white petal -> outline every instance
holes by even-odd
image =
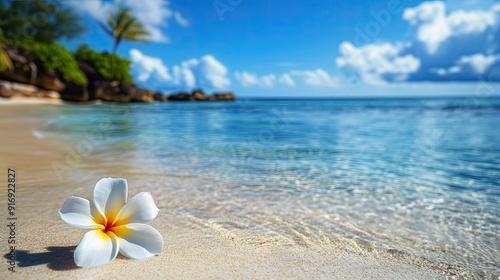
[[[108,263],[115,259],[119,250],[117,241],[115,235],[109,231],[109,235],[100,230],[91,230],[84,234],[79,244],[76,248],[74,254],[74,258],[76,265],[83,267],[91,267],[103,265]]]
[[[90,203],[91,213],[92,216],[94,220],[97,224],[100,224],[104,226],[106,223],[106,219],[99,211],[96,207],[94,202],[93,204],[92,200]]]
[[[112,230],[116,235],[119,246],[120,253],[130,258],[137,259],[145,259],[163,251],[163,238],[159,232],[149,225],[135,223],[133,224],[129,224],[113,228]]]
[[[125,203],[127,199],[128,190],[127,181],[121,178],[103,178],[97,182],[94,191],[94,203],[97,209],[101,214],[107,218],[107,221],[113,221]]]
[[[133,223],[145,223],[153,220],[158,215],[159,209],[157,208],[151,195],[151,193],[147,192],[143,192],[136,195],[129,200],[127,202],[119,213],[117,217],[116,225],[121,225]]]
[[[104,226],[100,224],[96,223],[92,215],[91,206],[90,202],[86,199],[72,196],[67,199],[64,203],[62,208],[59,212],[61,218],[67,223],[73,226],[83,228],[92,228],[90,229],[104,228]]]

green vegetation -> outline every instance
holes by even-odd
[[[14,66],[9,56],[5,50],[5,43],[9,41],[5,38],[4,32],[3,30],[9,27],[8,24],[9,23],[13,21],[10,19],[11,15],[9,13],[8,9],[0,1],[0,72],[12,71],[14,70]]]
[[[35,43],[33,46],[32,55],[34,60],[44,67],[47,71],[52,71],[56,70],[60,72],[64,80],[80,85],[87,85],[87,79],[84,73],[79,69],[78,64],[71,52],[63,46],[57,43]]]
[[[5,72],[9,72],[14,70],[14,66],[10,58],[10,57],[4,48],[5,46],[6,39],[3,35],[1,28],[0,31],[0,73]],[[2,15],[1,6],[0,4],[0,15],[1,17]],[[0,23],[1,25],[2,18],[0,17]]]
[[[131,62],[128,60],[118,56],[110,54],[106,52],[101,53],[90,49],[88,45],[81,45],[75,53],[75,57],[79,60],[83,61],[89,64],[98,70],[101,75],[106,79],[119,81],[120,83],[125,84],[132,83],[133,79],[129,72]]]
[[[147,38],[146,38],[149,33],[144,27],[140,21],[134,17],[129,9],[123,9],[117,7],[115,15],[111,14],[108,17],[107,26],[100,24],[104,31],[114,38],[114,43],[112,51],[112,54],[115,54],[119,44],[123,40],[146,42],[148,42]]]
[[[84,86],[88,83],[87,78],[79,67],[77,60],[87,63],[97,70],[105,79],[117,81],[123,84],[133,83],[133,79],[130,73],[131,61],[116,55],[116,51],[120,43],[125,40],[147,42],[146,36],[149,34],[139,20],[134,17],[129,9],[117,8],[115,13],[109,15],[107,25],[101,24],[104,30],[114,38],[114,43],[112,53],[94,51],[87,45],[80,46],[77,51],[73,54],[66,48],[57,42],[61,40],[70,40],[77,37],[85,31],[80,18],[72,11],[62,5],[56,0],[25,0],[21,1],[0,1],[0,73],[10,71],[25,71],[26,65],[20,65],[18,61],[14,64],[7,51],[13,50],[20,56],[24,56],[31,62],[35,62],[39,69],[59,74],[65,81]],[[31,74],[35,76],[41,71],[37,71]]]
[[[34,42],[39,42],[50,43],[62,39],[74,39],[85,31],[80,19],[77,15],[70,10],[65,8],[54,0],[25,0],[21,1],[11,1],[9,6],[5,6],[4,1],[0,2],[0,30],[0,34],[15,45],[25,45]]]
[[[9,72],[14,70],[14,66],[9,56],[5,50],[4,49],[2,44],[0,42],[0,73],[3,72]]]
[[[0,47],[0,72],[15,70],[10,58],[4,48],[10,46],[15,46],[27,53],[29,58],[34,61],[42,68],[49,71],[58,71],[66,81],[75,83],[81,85],[87,85],[87,78],[79,68],[76,60],[70,51],[55,41],[62,39],[71,39],[81,34],[84,30],[79,18],[71,11],[65,8],[56,1],[28,0],[22,1],[12,1],[9,6],[5,6],[4,2],[0,2],[0,41],[4,43]]]

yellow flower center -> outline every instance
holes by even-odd
[[[113,229],[117,226],[119,226],[114,223],[112,223],[108,221],[104,223],[101,224],[104,226],[104,229],[102,229],[102,232],[108,235],[110,231],[111,232],[112,232],[116,234]]]

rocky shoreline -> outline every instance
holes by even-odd
[[[110,102],[145,102],[186,101],[231,101],[236,99],[235,93],[229,92],[220,92],[209,95],[205,94],[203,90],[197,89],[190,92],[185,91],[172,93],[167,95],[161,92],[154,92],[145,88],[133,84],[121,84],[117,81],[112,81],[105,78],[92,66],[82,61],[78,61],[78,66],[88,79],[88,84],[85,86],[78,85],[73,83],[65,82],[63,77],[56,71],[49,71],[45,70],[34,62],[29,60],[27,55],[18,49],[13,47],[4,49],[12,60],[14,67],[13,71],[0,73],[0,97],[6,98],[19,97],[31,97],[57,99],[74,102],[87,102],[96,100],[100,100]]]

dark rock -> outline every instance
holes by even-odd
[[[144,88],[139,87],[133,84],[130,84],[126,85],[122,85],[119,87],[121,91],[119,92],[123,95],[124,95],[128,97],[130,102],[152,102],[154,101],[153,92],[150,91]]]
[[[99,99],[111,102],[151,102],[155,101],[153,92],[137,86],[133,84],[122,85],[117,81],[110,81],[103,77],[98,71],[88,64],[80,61],[79,66],[86,76],[89,82],[88,89],[90,100]]]
[[[82,86],[74,84],[70,83],[72,84],[65,85],[67,86],[60,92],[61,98],[62,99],[67,101],[80,102],[84,102],[89,101],[89,93],[87,87]]]
[[[155,101],[159,101],[163,102],[167,101],[167,96],[162,93],[158,92],[153,94],[153,97]]]
[[[90,65],[84,62],[80,61],[78,61],[78,65],[80,69],[86,76],[90,83],[91,82],[99,80],[106,80],[97,70]]]
[[[205,95],[205,93],[200,89],[197,90],[195,90],[190,94],[187,92],[180,92],[172,94],[168,97],[169,102],[170,101],[228,101],[235,100],[236,98],[233,92],[216,93],[213,95]]]
[[[54,91],[50,91],[42,90],[35,93],[35,96],[45,98],[57,99],[61,99],[61,95],[58,92]]]
[[[101,80],[99,81],[95,81],[94,84],[95,90],[94,88],[94,93],[96,97],[104,101],[117,102],[130,102],[132,98],[131,95],[131,90],[127,91],[128,87],[122,88],[112,81]]]
[[[55,91],[47,90],[34,86],[25,84],[17,83],[12,82],[0,81],[0,97],[9,98],[16,96],[32,97],[49,98],[60,99],[60,94]]]
[[[36,64],[28,60],[28,53],[24,52],[13,46],[8,47],[4,48],[11,60],[14,66],[14,71],[4,72],[0,73],[0,80],[2,80],[19,83],[30,84],[36,84],[36,80],[38,73],[38,68]]]
[[[120,85],[117,81],[99,80],[94,80],[88,87],[73,85],[69,88],[63,90],[61,94],[63,99],[73,101],[89,101],[97,99],[110,102],[153,102],[154,100],[153,93],[146,89],[138,87],[132,84],[124,85]]]
[[[60,99],[60,94],[55,91],[48,91],[44,89],[35,86],[19,83],[12,82],[0,81],[0,96],[5,98],[9,98],[15,96],[15,95],[19,96],[30,97],[49,98]]]
[[[194,99],[191,94],[190,94],[187,92],[178,92],[180,93],[176,93],[169,96],[168,99],[170,101],[193,101]]]
[[[196,101],[205,101],[207,98],[205,94],[202,89],[196,89],[198,90],[194,90],[191,95],[192,99],[194,99]]]
[[[37,85],[42,88],[49,90],[56,91],[61,91],[65,88],[65,84],[55,75],[49,75],[41,74],[37,79],[36,85]]]
[[[8,98],[15,95],[56,98],[60,95],[60,99],[76,102],[84,102],[99,99],[104,101],[117,102],[144,102],[165,101],[169,100],[174,101],[204,101],[235,100],[234,94],[230,92],[224,93],[217,93],[213,95],[207,95],[200,89],[193,90],[191,93],[187,92],[180,92],[167,96],[159,92],[155,93],[144,88],[139,87],[133,84],[125,85],[121,85],[116,81],[109,81],[92,66],[82,61],[78,61],[79,67],[86,76],[88,81],[88,86],[82,86],[71,83],[67,83],[58,71],[49,71],[29,60],[30,52],[11,46],[4,48],[12,60],[14,67],[14,71],[0,73],[0,80],[7,81],[0,84],[0,96]]]
[[[153,92],[150,91],[144,88],[133,86],[132,89],[131,96],[131,100],[129,101],[136,102],[154,102]]]
[[[10,89],[3,85],[0,85],[0,97],[7,98],[9,98],[13,96],[14,94],[14,92]]]
[[[0,73],[0,80],[1,80],[20,83],[29,84],[31,83],[31,72],[29,66],[23,67],[24,65],[14,62],[15,67],[13,72],[4,72]]]
[[[98,87],[100,81],[105,81],[106,79],[95,69],[88,64],[84,62],[78,61],[78,63],[79,67],[86,76],[88,81],[87,89],[89,94],[89,100],[94,100],[99,99],[99,97],[96,92],[96,82]]]
[[[21,52],[18,47],[12,46],[8,46],[10,47],[5,48],[5,50],[13,62],[18,62],[22,64],[28,64],[29,62],[26,56],[26,54],[21,53]]]
[[[12,82],[0,81],[0,85],[1,85],[5,88],[4,91],[4,95],[19,95],[27,97],[34,97],[38,91],[44,91],[44,90],[32,85],[25,84],[21,83]]]
[[[214,96],[216,100],[225,101],[231,101],[236,99],[235,94],[231,92],[226,92],[224,93],[215,93]]]
[[[0,80],[2,80],[12,82],[22,83],[26,84],[30,84],[30,78],[24,73],[23,73],[16,68],[17,69],[13,72],[6,72],[0,73]]]
[[[34,62],[28,59],[29,55],[28,53],[22,51],[15,47],[7,47],[6,51],[13,63],[14,67],[13,71],[0,73],[0,79],[3,80],[18,83],[27,84],[39,87],[46,90],[55,91],[62,91],[65,86],[61,79],[56,71],[48,71],[44,70]],[[31,92],[23,93],[24,96],[33,96]]]

